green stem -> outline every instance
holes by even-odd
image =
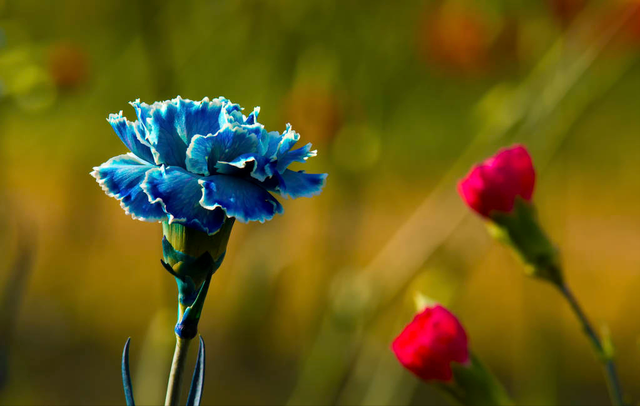
[[[176,345],[171,368],[168,384],[165,402],[165,406],[177,406],[179,401],[185,366],[189,345],[192,340],[190,339],[185,339],[181,338],[176,335]]]
[[[624,405],[622,393],[617,374],[615,365],[612,358],[605,350],[599,337],[591,325],[585,314],[571,291],[565,283],[559,286],[563,295],[567,300],[576,316],[581,324],[585,333],[597,352],[598,357],[603,364],[608,387],[611,400],[614,405]]]

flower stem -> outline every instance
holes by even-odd
[[[591,325],[585,314],[571,291],[565,283],[559,286],[563,295],[567,300],[577,318],[582,326],[584,332],[596,350],[598,357],[603,364],[610,397],[613,405],[624,405],[623,397],[617,374],[615,365],[611,355],[606,352],[600,338]]]
[[[176,335],[176,345],[170,372],[166,396],[165,402],[165,406],[174,406],[178,405],[184,372],[186,359],[190,342],[193,340],[189,339],[183,339]]]

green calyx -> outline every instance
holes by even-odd
[[[518,256],[526,266],[526,274],[549,281],[558,286],[562,286],[564,282],[559,262],[559,256],[557,250],[539,225],[535,208],[532,204],[518,197],[514,205],[514,209],[509,213],[495,212],[490,215],[491,220],[488,224],[489,231],[494,238],[512,247]]]
[[[219,259],[225,252],[229,238],[234,222],[234,218],[227,218],[219,231],[212,235],[209,235],[204,232],[180,224],[164,222],[162,224],[164,236],[175,250],[183,254],[196,258],[207,252],[214,261]],[[164,259],[174,267],[175,263],[171,263],[172,258],[166,258]]]
[[[222,262],[233,224],[234,219],[227,219],[220,230],[215,234],[209,235],[198,230],[175,223],[171,224],[163,222],[163,251],[164,261],[168,266],[167,270],[178,278],[178,284],[190,284],[189,279],[196,288],[200,287],[210,273],[215,272]]]
[[[451,382],[447,383],[440,382],[436,384],[438,388],[446,394],[454,403],[464,405],[513,405],[513,402],[502,385],[494,375],[481,363],[479,359],[470,353],[470,358],[468,362],[464,364],[452,363],[453,378]]]
[[[164,259],[161,263],[167,271],[175,277],[178,287],[178,295],[179,305],[178,322],[175,329],[177,336],[186,339],[192,339],[197,333],[197,326],[212,276],[220,266],[224,258],[234,219],[227,219],[220,230],[212,235],[178,224],[163,223],[163,238],[162,242]]]

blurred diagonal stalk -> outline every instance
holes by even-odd
[[[21,230],[18,240],[18,244],[17,255],[9,270],[8,280],[5,282],[4,286],[0,311],[0,390],[4,387],[8,379],[9,358],[11,342],[27,282],[29,278],[33,263],[34,255],[34,240],[32,235],[25,231]]]
[[[617,406],[624,405],[623,393],[619,381],[612,355],[605,348],[601,340],[589,321],[574,295],[565,283],[559,289],[568,302],[581,325],[586,336],[587,336],[594,348],[600,361],[602,362],[612,403]]]
[[[374,323],[381,310],[396,299],[415,273],[458,227],[467,214],[456,193],[454,183],[471,164],[514,138],[528,141],[536,157],[536,166],[540,169],[547,165],[566,137],[571,126],[578,120],[588,107],[614,85],[636,61],[635,56],[622,57],[612,64],[609,74],[589,79],[589,70],[615,36],[636,11],[630,9],[605,31],[584,51],[566,47],[579,28],[574,28],[554,44],[527,78],[516,89],[509,89],[495,105],[495,96],[506,89],[500,85],[490,91],[478,107],[492,107],[491,114],[483,110],[482,124],[477,134],[447,171],[424,201],[404,223],[370,263],[360,273],[373,292],[366,311],[350,320],[351,326],[346,326],[343,319],[338,320],[331,307],[325,314],[318,337],[310,351],[297,384],[289,401],[290,404],[320,403],[329,404],[340,398],[336,393],[344,384],[349,368],[355,364],[352,358],[358,356],[356,343],[361,335],[356,333]],[[335,348],[354,348],[338,365],[320,371],[317,367],[323,358]],[[574,98],[567,97],[585,80],[587,91]],[[324,378],[326,382],[335,382],[332,390],[317,381]],[[554,116],[560,104],[567,99],[560,115]]]
[[[477,135],[444,175],[427,198],[400,228],[362,273],[389,293],[395,293],[456,228],[468,212],[460,202],[454,186],[457,179],[476,161],[493,151],[496,147],[514,138],[523,139],[532,135],[533,148],[541,151],[536,156],[536,166],[540,168],[548,163],[566,136],[570,125],[574,123],[587,107],[614,84],[631,65],[629,60],[621,60],[621,69],[615,71],[611,82],[604,83],[600,92],[593,91],[572,105],[563,109],[558,137],[540,137],[541,123],[551,128],[550,123],[542,123],[545,119],[550,120],[553,112],[585,75],[596,59],[633,13],[629,12],[607,31],[590,47],[578,55],[565,51],[566,39],[559,40],[546,55],[528,78],[496,107],[500,110],[494,114],[485,116],[483,126]],[[378,304],[383,304],[389,295],[379,296]],[[403,252],[401,258],[396,254]],[[489,97],[495,92],[490,90]],[[547,144],[546,148],[538,144]]]

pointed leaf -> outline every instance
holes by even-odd
[[[129,354],[130,336],[126,342],[123,353],[122,362],[122,374],[126,403],[127,406],[135,406],[133,395],[132,387],[129,368]]]
[[[186,406],[199,406],[201,401],[203,391],[205,372],[205,349],[204,342],[201,335],[200,337],[200,343],[198,355],[190,389]]]

